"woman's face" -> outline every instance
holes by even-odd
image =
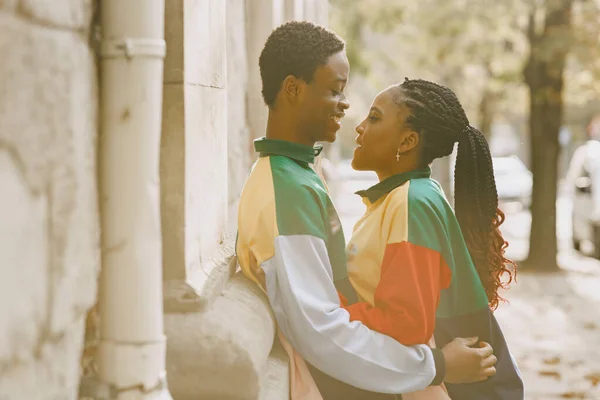
[[[373,102],[368,115],[356,128],[358,135],[355,140],[357,145],[353,153],[352,167],[357,170],[375,171],[380,175],[390,175],[395,173],[407,152],[415,148],[418,143],[418,135],[408,127],[405,126],[405,120],[410,114],[410,110],[405,106],[399,106],[393,100],[391,90],[387,90],[380,93]],[[396,158],[399,151],[400,157]]]

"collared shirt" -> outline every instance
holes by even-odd
[[[369,329],[361,323],[350,321],[348,312],[342,307],[334,281],[338,282],[346,279],[345,248],[344,238],[339,219],[323,182],[310,166],[317,151],[311,147],[283,141],[262,138],[255,141],[255,147],[261,156],[254,165],[241,194],[238,218],[237,254],[242,271],[265,290],[280,331],[296,352],[320,371],[343,382],[365,390],[383,393],[405,393],[425,388],[435,379],[436,371],[433,352],[429,347],[422,345],[407,348],[390,337]]]
[[[457,337],[476,337],[491,344],[498,359],[496,376],[480,383],[467,385],[446,385],[451,398],[464,400],[499,399],[513,400],[524,399],[523,382],[516,364],[511,356],[501,330],[488,305],[488,299],[463,237],[459,223],[439,184],[430,178],[431,171],[428,167],[392,176],[366,190],[356,192],[362,197],[367,209],[364,215],[355,225],[352,238],[347,247],[349,277],[361,301],[346,307],[353,321],[361,321],[370,328],[386,334],[407,345],[426,343],[435,335],[436,346],[441,347]]]

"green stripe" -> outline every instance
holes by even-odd
[[[285,156],[269,156],[273,179],[277,224],[280,235],[309,235],[323,239],[327,247],[333,274],[334,281],[342,280],[347,277],[345,254],[345,241],[340,221],[326,189],[320,178],[310,166],[302,162],[297,162]]]
[[[280,235],[311,235],[327,241],[327,234],[323,217],[325,213],[327,192],[319,178],[309,166],[300,164],[284,156],[270,156],[270,161],[273,179],[276,208],[277,224]]]
[[[415,179],[410,182],[408,197],[408,240],[412,243],[439,252],[452,272],[452,281],[450,287],[442,291],[439,305],[437,311],[437,317],[445,318],[469,313],[487,306],[488,300],[467,248],[458,222],[450,205],[447,201],[439,185],[431,179]]]

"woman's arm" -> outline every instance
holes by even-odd
[[[440,290],[449,286],[451,273],[440,253],[430,249],[406,241],[386,245],[382,266],[380,283],[376,289],[374,297],[375,307],[364,301],[343,307],[350,313],[351,320],[360,321],[370,328],[392,337],[401,343],[407,345],[427,343],[433,334],[435,323],[435,314],[440,296]]]

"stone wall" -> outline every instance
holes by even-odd
[[[160,174],[163,242],[165,330],[168,337],[167,369],[170,389],[175,399],[286,399],[289,393],[289,361],[274,339],[275,324],[264,294],[237,272],[233,244],[237,221],[237,202],[253,157],[252,138],[262,135],[265,111],[257,84],[257,56],[270,30],[287,19],[302,19],[305,9],[315,18],[326,14],[326,0],[167,0],[165,35],[168,51],[165,61],[163,119]],[[91,37],[96,0],[0,0],[0,188],[0,299],[6,305],[0,311],[0,399],[76,399],[81,374],[93,375],[98,320],[93,307],[97,299],[97,279],[100,263],[96,151],[98,124],[98,77]]]
[[[96,301],[99,261],[99,223],[96,186],[97,88],[96,60],[89,44],[90,26],[94,11],[94,2],[71,0],[9,0],[0,2],[0,157],[0,301],[3,305],[0,311],[0,399],[76,399],[79,380],[79,365],[84,336],[86,312]]]
[[[252,162],[253,145],[248,124],[247,88],[248,82],[248,57],[246,35],[246,0],[227,0],[226,26],[227,32],[226,44],[227,54],[227,74],[228,82],[227,86],[228,158],[228,230],[234,233],[237,229],[237,210],[238,200]]]
[[[203,398],[215,399],[280,400],[289,398],[289,360],[275,339],[275,324],[266,298],[260,290],[238,272],[233,246],[237,223],[238,200],[254,156],[252,139],[264,135],[267,111],[260,94],[260,77],[258,71],[258,58],[268,34],[277,26],[289,19],[303,19],[303,9],[310,9],[314,17],[326,15],[326,1],[306,0],[174,0],[168,3],[166,25],[168,51],[165,70],[165,92],[161,178],[163,191],[163,207],[165,327],[167,335],[167,369],[170,391],[176,400]],[[197,237],[206,247],[189,247],[187,226],[203,225]],[[192,179],[202,181],[201,190],[197,190],[198,202],[186,204],[184,199],[195,196]],[[225,229],[221,223],[222,209],[226,207],[227,223]],[[219,92],[226,92],[226,104],[222,103]],[[187,96],[187,90],[197,92],[200,96]],[[196,82],[187,78],[189,71],[193,72]],[[202,125],[191,124],[193,120],[203,121]],[[204,13],[193,13],[199,6]],[[224,190],[228,201],[222,202]]]

